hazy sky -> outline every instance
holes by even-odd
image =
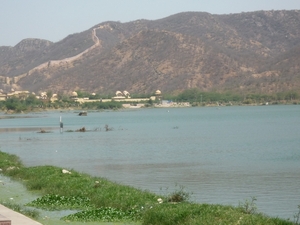
[[[126,22],[141,19],[146,19],[153,20],[163,18],[180,12],[193,11],[197,11],[208,12],[214,14],[224,14],[245,12],[261,10],[283,10],[300,9],[300,0],[0,0],[0,46],[14,46],[23,39],[28,38],[40,38],[55,42],[63,39],[68,35],[86,30],[99,23],[106,21],[115,21]]]

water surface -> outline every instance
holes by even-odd
[[[74,111],[58,112],[46,112],[8,118],[2,115],[0,121],[0,147],[2,151],[18,155],[27,166],[44,165],[54,165],[67,168],[71,168],[97,176],[105,177],[111,180],[161,194],[165,194],[184,185],[186,192],[193,192],[191,200],[199,202],[237,205],[252,196],[257,198],[258,210],[272,216],[292,219],[300,202],[300,152],[299,148],[300,140],[300,106],[258,106],[256,107],[184,108],[158,109],[144,109],[107,112],[88,112],[88,116],[79,116]],[[64,124],[64,132],[60,134],[59,123],[60,115]],[[65,132],[70,130],[74,131],[84,126],[89,132]],[[104,125],[111,127],[112,131],[105,132]],[[44,134],[38,133],[42,128],[50,132]]]

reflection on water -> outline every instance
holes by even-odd
[[[272,106],[268,107],[226,107],[218,109],[213,108],[151,109],[142,109],[134,111],[102,112],[89,112],[88,117],[79,117],[74,112],[58,113],[43,113],[35,118],[18,118],[6,120],[0,120],[2,130],[7,129],[11,132],[0,132],[1,150],[18,155],[27,166],[42,165],[53,165],[70,168],[96,176],[106,177],[111,180],[130,185],[162,194],[162,190],[172,191],[176,184],[184,186],[187,191],[193,193],[192,200],[199,202],[214,203],[237,205],[241,201],[252,196],[256,197],[259,210],[269,215],[290,218],[297,212],[297,205],[300,205],[300,163],[299,138],[300,134],[299,123],[300,119],[299,106]],[[60,133],[59,124],[60,115],[64,123],[64,130],[75,130],[82,127],[96,132],[68,132]],[[40,127],[50,129],[51,133],[43,134],[37,133]],[[106,124],[114,129],[106,133],[104,128]]]

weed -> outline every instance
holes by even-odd
[[[298,211],[294,216],[294,221],[295,225],[300,225],[300,205],[298,205]]]
[[[185,202],[189,201],[190,197],[190,193],[189,193],[185,191],[183,186],[180,185],[179,188],[179,190],[176,190],[170,194],[167,198],[168,202]]]
[[[270,218],[261,214],[246,214],[232,206],[215,205],[205,204],[183,203],[179,204],[159,204],[154,207],[150,210],[146,211],[143,216],[143,225],[197,225],[202,224],[217,225],[224,224],[265,225],[293,225],[292,222],[283,220],[278,218]]]
[[[5,174],[17,168],[21,168],[23,166],[22,163],[19,158],[15,155],[13,155],[6,153],[0,151],[0,165],[1,171]]]
[[[245,213],[249,214],[253,214],[257,213],[257,207],[255,201],[258,200],[254,197],[251,197],[250,201],[249,199],[247,199],[243,202],[245,203],[239,203],[239,208],[241,208]]]
[[[172,203],[187,202],[190,200],[190,197],[192,193],[189,193],[184,190],[185,189],[184,186],[175,184],[175,190],[172,192],[170,192],[168,186],[164,191],[162,187],[160,187],[160,191],[164,192],[161,194],[164,196],[161,200],[157,200],[159,203],[168,202]]]
[[[104,127],[105,131],[107,132],[108,131],[112,131],[114,129],[110,127],[106,124]]]

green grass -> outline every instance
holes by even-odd
[[[22,163],[19,158],[15,155],[8,154],[0,151],[0,169],[3,171],[9,171],[11,169],[15,168],[19,168],[23,167]]]
[[[254,209],[254,201],[247,202],[238,207],[218,205],[198,204],[188,202],[189,195],[185,192],[181,186],[179,190],[165,196],[159,196],[155,194],[128,186],[115,183],[103,178],[96,177],[70,170],[71,173],[63,173],[62,168],[51,166],[45,166],[27,167],[23,166],[18,157],[0,152],[0,166],[3,174],[23,183],[28,190],[38,192],[43,196],[27,204],[36,208],[40,208],[48,210],[56,210],[77,209],[77,213],[61,218],[66,221],[75,221],[86,222],[90,221],[99,222],[137,222],[146,225],[174,225],[178,224],[182,225],[215,224],[237,224],[292,225],[292,222],[276,218],[270,218],[251,209]],[[164,203],[157,202],[160,197]]]
[[[167,225],[188,225],[207,224],[212,225],[229,224],[227,225],[236,224],[241,224],[269,225],[273,224],[282,225],[286,225],[293,224],[291,222],[276,218],[270,218],[261,214],[249,214],[244,212],[244,209],[231,206],[216,205],[204,204],[180,203],[181,204],[161,204],[154,207],[150,210],[146,211],[143,217],[143,224],[146,225],[150,224],[153,225],[158,225],[162,224]]]

